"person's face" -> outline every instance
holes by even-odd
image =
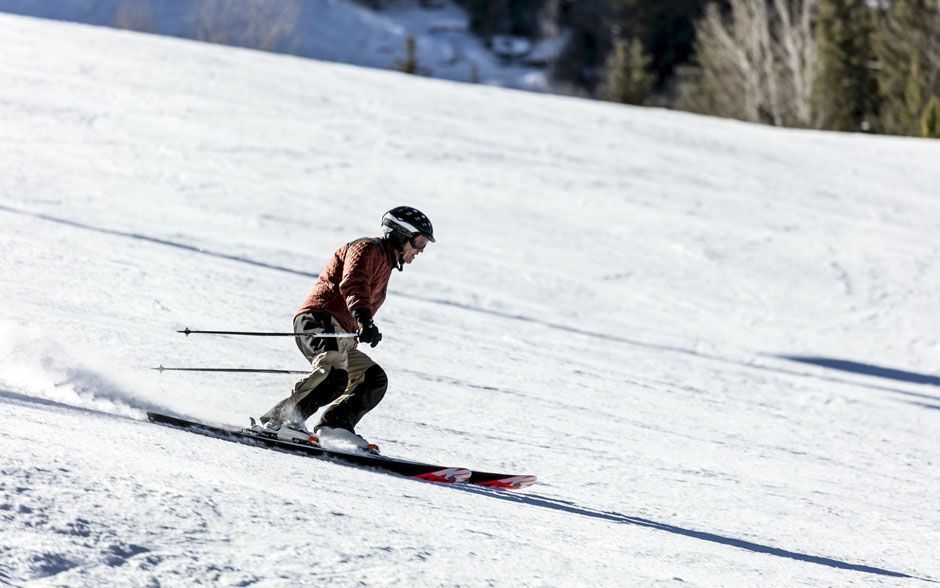
[[[412,263],[419,254],[423,252],[429,241],[424,235],[420,235],[409,242],[404,243],[402,258],[403,263],[408,264]]]

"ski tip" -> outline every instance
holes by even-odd
[[[448,483],[461,483],[467,481],[472,474],[471,470],[464,468],[448,468],[415,476],[413,477],[428,481]]]
[[[478,485],[511,490],[522,489],[533,485],[537,482],[537,477],[533,475],[522,475],[518,476],[513,476],[479,483]]]

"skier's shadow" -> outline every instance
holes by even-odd
[[[455,485],[454,488],[470,493],[510,502],[528,505],[616,523],[640,526],[755,552],[846,570],[900,578],[912,578],[934,583],[938,582],[925,578],[920,578],[903,573],[876,567],[854,564],[829,558],[791,551],[766,545],[707,532],[693,530],[615,512],[598,510],[580,506],[572,502],[528,493],[516,493],[500,490],[468,485]]]
[[[814,356],[780,355],[780,358],[796,362],[818,366],[836,370],[904,382],[927,385],[940,386],[940,377],[932,375],[919,373],[841,359]]]

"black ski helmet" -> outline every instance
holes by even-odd
[[[418,210],[407,206],[399,206],[390,210],[382,217],[382,224],[383,234],[388,236],[400,246],[407,242],[412,242],[420,235],[424,235],[429,241],[434,242],[433,227],[428,217]]]

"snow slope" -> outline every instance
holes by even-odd
[[[940,581],[938,289],[940,142],[781,130],[688,115],[438,81],[147,35],[2,15],[0,65],[0,404],[7,425],[0,432],[0,582],[15,585],[390,585],[932,585]],[[387,369],[392,384],[384,402],[358,428],[390,454],[477,468],[537,474],[541,483],[517,494],[430,484],[187,434],[143,422],[143,411],[156,407],[218,423],[243,424],[289,392],[291,376],[156,373],[154,365],[305,368],[290,340],[181,336],[181,327],[283,331],[330,253],[346,240],[375,233],[382,212],[406,202],[432,217],[438,241],[392,282],[389,299],[376,318],[386,338],[370,354]]]

